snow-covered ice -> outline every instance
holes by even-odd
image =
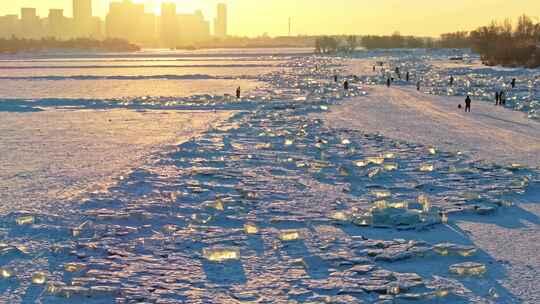
[[[219,94],[175,97],[147,96],[81,100],[60,98],[2,101],[5,109],[23,117],[8,116],[19,126],[32,115],[76,115],[48,125],[46,138],[55,138],[53,129],[65,126],[55,140],[66,149],[45,149],[39,160],[60,151],[73,154],[85,164],[84,151],[74,151],[89,132],[107,132],[102,123],[83,121],[84,114],[111,116],[118,110],[122,117],[153,115],[179,115],[180,126],[172,119],[162,118],[158,124],[139,117],[132,124],[136,130],[123,130],[121,121],[112,124],[130,136],[114,136],[106,151],[119,150],[114,157],[126,170],[94,168],[112,178],[112,183],[99,191],[83,190],[76,197],[51,197],[34,209],[29,201],[0,215],[0,279],[1,301],[12,303],[304,303],[535,303],[540,299],[533,285],[538,272],[538,260],[531,254],[538,251],[538,192],[540,181],[537,170],[521,159],[520,164],[501,162],[497,158],[483,159],[481,153],[461,153],[441,144],[424,142],[422,137],[397,138],[369,128],[370,124],[352,123],[362,105],[384,100],[383,94],[407,95],[407,88],[383,91],[365,81],[370,75],[345,76],[350,59],[286,53],[280,57],[280,69],[248,77],[261,84],[248,92],[239,100]],[[185,114],[200,120],[200,127],[177,135],[185,129]],[[28,129],[13,128],[14,146]],[[136,161],[128,154],[145,151],[144,161]],[[145,148],[135,141],[138,133],[151,148]],[[387,124],[399,127],[399,119],[386,117]],[[166,149],[163,143],[178,138],[178,144]],[[346,92],[341,85],[348,78],[352,88]],[[431,96],[425,98],[425,106],[438,103]],[[70,122],[79,138],[66,131]],[[32,131],[30,143],[41,143]],[[153,138],[154,130],[167,139]],[[338,117],[352,122],[338,125]],[[333,74],[339,75],[339,84],[333,81]],[[269,60],[266,51],[259,60]],[[91,141],[101,145],[101,139]]]

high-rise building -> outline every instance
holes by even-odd
[[[205,20],[202,11],[199,10],[192,14],[179,14],[177,18],[178,18],[179,30],[178,28],[180,44],[184,46],[188,46],[192,44],[205,41],[209,39],[210,35],[210,27],[209,22]]]
[[[93,36],[92,17],[92,0],[73,0],[73,20],[75,28],[76,34],[78,36]]]
[[[136,4],[129,0],[124,0],[121,2],[111,2],[109,12],[106,18],[106,33],[108,38],[122,38],[135,43],[140,42],[144,39],[143,35],[144,35],[144,4]]]
[[[23,38],[38,38],[41,34],[41,22],[36,12],[36,8],[21,8],[21,17],[20,26],[21,34]]]
[[[63,14],[63,9],[50,9],[47,21],[47,35],[55,38],[60,39],[64,38],[67,28],[67,21]]]
[[[19,21],[19,16],[17,15],[8,15],[0,17],[0,38],[9,38],[14,35],[16,36],[20,35],[19,26],[20,22]]]
[[[178,32],[179,28],[178,20],[176,12],[176,3],[162,3],[161,7],[160,30],[160,36],[162,44],[167,47],[172,48],[176,47],[179,41],[179,36]]]
[[[217,13],[216,17],[214,21],[214,34],[216,37],[223,38],[227,36],[227,8],[226,4],[222,3],[221,3],[217,5]]]

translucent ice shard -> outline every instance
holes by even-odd
[[[390,197],[391,196],[391,192],[387,190],[383,189],[376,189],[371,191],[371,195],[375,196],[377,198],[381,198],[381,199]]]
[[[369,157],[365,160],[369,163],[379,165],[383,164],[385,160],[383,157]]]
[[[466,263],[455,264],[450,266],[449,269],[450,272],[461,276],[476,276],[484,274],[487,270],[485,265],[483,264],[472,262],[464,262]]]
[[[82,263],[68,263],[64,265],[64,268],[66,272],[78,272],[83,270],[86,269],[86,265]]]
[[[236,260],[240,259],[240,252],[238,248],[234,248],[232,247],[228,248],[220,247],[216,247],[212,248],[207,248],[203,249],[203,257],[208,260],[214,262],[223,262],[231,260]]]
[[[397,163],[385,163],[383,166],[384,170],[387,171],[392,171],[397,170],[399,166],[398,165]]]
[[[31,280],[33,284],[37,284],[40,285],[45,283],[47,278],[47,275],[43,272],[37,272],[32,275]]]
[[[1,269],[0,270],[0,277],[4,279],[10,278],[13,275],[11,271],[7,269],[3,268]]]
[[[16,219],[16,224],[19,225],[30,225],[34,223],[35,221],[35,217],[33,216],[21,216]]]
[[[300,233],[298,230],[294,230],[290,229],[291,230],[281,230],[279,234],[279,236],[280,240],[285,241],[291,241],[298,240],[300,237]]]
[[[430,172],[434,171],[434,165],[432,164],[424,163],[426,164],[422,164],[419,169],[422,172]]]
[[[423,194],[418,197],[418,201],[422,206],[422,211],[425,213],[429,213],[431,209],[431,204],[428,197],[425,195]]]
[[[255,224],[251,223],[248,223],[244,224],[244,230],[246,234],[255,234],[259,233],[259,229],[258,228]]]
[[[330,219],[338,221],[349,221],[350,219],[350,215],[343,211],[333,211],[329,216]]]

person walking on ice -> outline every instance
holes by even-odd
[[[347,90],[345,91],[349,90],[349,82],[346,80],[344,83],[344,90]]]
[[[239,99],[241,98],[241,89],[239,86],[236,91],[236,98]]]
[[[387,87],[390,87],[391,85],[391,79],[389,78],[387,78]]]
[[[471,112],[471,103],[472,103],[471,99],[469,95],[468,94],[465,100],[465,112]]]

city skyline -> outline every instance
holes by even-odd
[[[211,24],[200,9],[190,13],[180,13],[175,2],[162,2],[158,14],[147,10],[145,4],[130,0],[121,0],[109,2],[109,8],[104,19],[94,14],[93,5],[94,0],[71,0],[72,14],[65,14],[64,9],[50,8],[47,17],[39,16],[37,9],[33,7],[20,7],[20,14],[15,14],[0,16],[0,38],[18,37],[35,39],[49,37],[58,39],[85,38],[101,39],[106,38],[119,38],[145,46],[175,48],[181,46],[188,46],[198,43],[210,41],[213,36],[222,39],[227,38],[227,5],[219,2],[216,6],[216,17],[213,22],[215,32],[211,33]]]
[[[272,36],[284,36],[288,34],[288,18],[292,18],[292,35],[333,34],[389,34],[397,30],[406,35],[429,36],[435,37],[442,33],[451,32],[458,30],[471,30],[494,20],[514,19],[525,13],[537,18],[540,13],[540,1],[528,0],[505,1],[501,0],[479,0],[475,1],[461,0],[445,3],[439,1],[417,0],[404,1],[398,0],[383,0],[376,2],[360,0],[302,0],[290,1],[282,0],[264,1],[242,0],[135,0],[136,3],[144,3],[147,12],[158,13],[162,2],[175,2],[179,13],[188,13],[198,10],[202,11],[208,21],[212,21],[216,16],[216,6],[220,1],[228,5],[228,24],[229,34],[236,36],[259,36],[266,32]],[[0,15],[18,13],[18,7],[36,7],[38,14],[42,17],[47,16],[49,8],[64,8],[64,15],[71,16],[71,0],[15,0],[7,3],[0,3]],[[93,6],[96,15],[104,20],[110,0],[94,0]]]

